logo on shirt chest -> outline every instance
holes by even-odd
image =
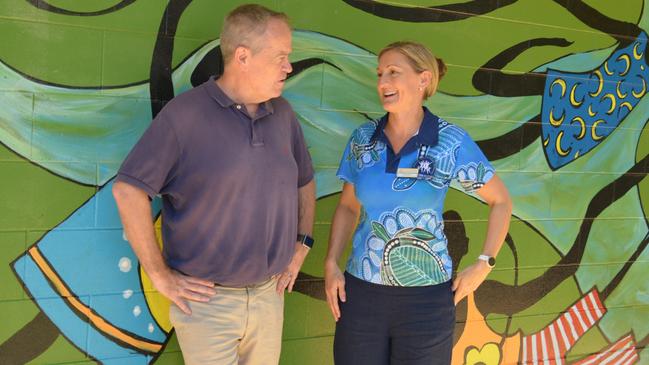
[[[434,161],[425,156],[417,160],[418,179],[429,180],[433,178],[435,171],[435,165]]]
[[[398,173],[396,178],[393,182],[393,189],[396,191],[401,191],[409,189],[418,181],[423,181],[438,189],[443,188],[448,185],[455,162],[455,150],[445,151],[441,153],[428,146],[422,146],[418,153],[417,158],[412,165],[412,168],[398,170],[406,170],[410,173],[404,175]]]

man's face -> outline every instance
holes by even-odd
[[[254,90],[259,102],[263,102],[280,96],[285,82],[289,73],[293,70],[288,58],[292,50],[291,45],[291,33],[290,29],[284,22],[277,20],[270,20],[265,33],[259,40],[260,47],[258,51],[252,54],[250,58],[250,62],[248,70],[250,87]]]

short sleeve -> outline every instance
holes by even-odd
[[[357,168],[357,164],[353,156],[352,151],[353,135],[349,140],[343,153],[336,175],[339,179],[352,184],[355,184],[358,169]]]
[[[308,151],[302,129],[294,113],[293,112],[292,124],[293,134],[292,132],[293,140],[293,154],[298,167],[298,187],[302,187],[311,181],[314,175],[314,171],[311,157]]]
[[[116,181],[121,181],[142,189],[152,198],[156,195],[162,193],[166,184],[175,176],[180,156],[180,149],[177,137],[170,122],[165,116],[164,109],[153,121],[125,159],[117,174]]]
[[[494,176],[495,171],[485,155],[471,138],[466,131],[459,146],[455,167],[453,174],[453,178],[459,182],[465,192],[471,193],[477,191],[489,181]]]

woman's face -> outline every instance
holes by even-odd
[[[406,111],[416,108],[420,108],[423,102],[423,97],[425,88],[428,84],[427,79],[425,74],[430,72],[417,73],[412,67],[408,61],[407,57],[394,50],[391,50],[384,53],[379,59],[377,70],[378,81],[377,86],[378,94],[384,109],[389,112],[395,112]]]

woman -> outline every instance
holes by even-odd
[[[455,317],[455,304],[480,285],[495,264],[495,258],[507,233],[511,208],[511,202],[507,191],[484,155],[464,130],[436,117],[422,103],[435,92],[446,67],[422,45],[410,42],[398,42],[389,45],[379,53],[377,93],[387,114],[378,120],[366,123],[354,131],[344,153],[337,175],[344,181],[343,191],[333,219],[325,268],[325,284],[328,303],[337,322],[334,343],[334,360],[338,364],[450,364]],[[452,179],[458,180],[466,192],[476,192],[490,207],[488,229],[482,253],[475,263],[465,269],[451,282],[452,266],[443,229],[442,212],[445,195]],[[354,236],[352,252],[344,276],[339,268],[338,261],[359,216],[360,220]]]

